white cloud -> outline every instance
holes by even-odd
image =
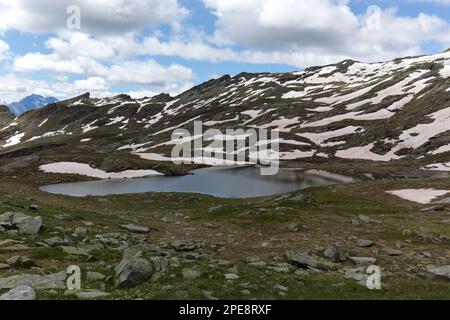
[[[288,58],[287,63],[303,67],[308,66],[308,62],[352,58],[366,61],[385,60],[406,55],[421,53],[421,45],[427,41],[436,41],[444,48],[450,44],[450,24],[441,18],[421,13],[415,18],[399,16],[397,10],[391,8],[358,16],[349,8],[348,1],[328,0],[203,0],[206,6],[217,15],[216,31],[214,37],[218,45],[242,45],[255,55],[247,55],[254,60],[265,56],[264,52],[276,52],[275,56],[283,56]]]
[[[0,0],[0,21],[1,19],[0,31],[12,29],[33,33],[60,32],[65,30],[68,17],[67,8],[72,5],[78,5],[81,10],[81,27],[83,32],[94,34],[120,34],[141,29],[148,26],[163,24],[178,25],[189,12],[175,0],[99,0],[95,1],[89,0],[13,0]]]
[[[123,63],[111,66],[105,73],[105,75],[110,82],[121,84],[138,84],[162,86],[166,85],[171,82],[176,82],[193,79],[194,75],[192,70],[183,66],[177,64],[173,64],[167,67],[165,67],[152,60],[148,60],[144,61],[127,61]]]
[[[123,38],[111,37],[97,39],[81,33],[74,33],[58,38],[50,38],[46,43],[47,48],[51,50],[50,54],[45,54],[37,52],[15,57],[13,64],[13,70],[17,72],[34,72],[47,71],[59,74],[71,74],[88,76],[94,79],[100,77],[112,84],[118,85],[131,84],[154,86],[166,86],[172,83],[179,83],[192,80],[194,76],[193,70],[178,64],[174,64],[167,66],[163,66],[151,59],[135,59],[140,53],[136,50],[139,46],[131,36]],[[120,52],[121,48],[129,48],[133,48],[132,52]]]
[[[108,59],[113,57],[115,53],[114,49],[106,43],[93,38],[83,33],[76,32],[68,34],[67,39],[53,37],[47,40],[46,44],[47,48],[51,49],[60,55],[66,58],[87,57],[104,60],[104,59]]]
[[[90,78],[83,80],[79,80],[75,81],[73,86],[76,91],[80,92],[101,91],[105,91],[109,89],[109,86],[106,80],[100,77],[90,77]]]

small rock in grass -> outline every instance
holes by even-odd
[[[41,208],[40,206],[36,204],[33,204],[29,206],[29,209],[34,211],[38,211],[42,209]]]
[[[299,223],[291,223],[288,227],[289,232],[296,233],[302,230],[303,230],[303,226]]]
[[[357,246],[364,248],[367,248],[372,246],[376,243],[373,242],[375,241],[369,240],[360,239],[356,241]]]
[[[139,226],[131,224],[127,224],[129,225],[121,225],[121,227],[133,233],[147,233],[151,230],[147,227]]]
[[[351,257],[351,258],[356,264],[365,265],[372,265],[376,263],[377,259],[372,257]]]
[[[105,298],[111,295],[112,294],[108,293],[98,290],[91,290],[89,291],[79,292],[74,295],[79,299],[85,299],[87,300],[92,299],[96,299]]]
[[[171,247],[177,251],[192,251],[196,249],[196,246],[194,242],[186,240],[177,240],[171,243]]]
[[[15,256],[6,260],[6,263],[10,265],[12,267],[17,268],[30,269],[34,267],[37,267],[37,264],[29,258],[25,256]]]
[[[51,238],[44,241],[45,243],[51,247],[65,246],[69,246],[73,245],[73,242],[70,240],[66,238],[63,238],[59,236],[57,236],[52,238]]]
[[[85,227],[79,227],[75,229],[74,234],[77,237],[83,237],[87,235],[88,233],[88,229]]]
[[[329,246],[324,253],[324,256],[329,259],[335,262],[344,262],[348,261],[350,257],[347,251],[341,246],[335,243]]]
[[[198,278],[202,275],[201,274],[199,271],[191,269],[185,268],[187,269],[183,269],[182,272],[183,278],[186,280],[193,280]]]
[[[231,273],[227,274],[225,274],[225,279],[231,281],[239,279],[239,276],[235,274]]]
[[[288,290],[288,288],[282,285],[278,284],[274,287],[277,291],[278,290],[280,291],[287,292]]]
[[[86,279],[91,282],[96,282],[104,280],[107,277],[104,274],[96,272],[90,271],[87,274]]]
[[[384,252],[390,256],[398,256],[402,255],[402,251],[395,249],[384,249]]]

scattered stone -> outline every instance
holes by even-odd
[[[288,288],[282,285],[278,284],[276,285],[275,285],[274,289],[284,292],[287,292],[288,290]]]
[[[147,233],[151,230],[147,227],[139,226],[131,224],[127,224],[129,225],[121,225],[121,227],[129,231],[129,232],[136,233]]]
[[[372,247],[375,244],[374,241],[370,240],[366,240],[360,239],[361,240],[357,240],[356,245],[357,243],[357,246],[364,248]]]
[[[6,260],[6,263],[12,267],[16,268],[29,269],[34,268],[32,267],[37,267],[37,264],[28,257],[24,256],[15,256]]]
[[[355,268],[351,269],[345,269],[344,272],[344,276],[349,279],[352,279],[358,282],[359,285],[366,286],[367,284],[367,280],[369,277],[370,276],[366,273],[366,269],[364,268]]]
[[[443,199],[442,199],[436,202],[436,203],[441,204],[450,204],[450,197],[448,197]]]
[[[75,229],[74,234],[77,237],[82,237],[87,236],[88,232],[88,229],[85,227],[79,227]]]
[[[177,251],[192,251],[196,249],[196,246],[194,242],[186,240],[177,240],[171,243],[171,247]]]
[[[35,300],[36,298],[36,293],[33,288],[27,285],[23,285],[10,290],[1,296],[0,295],[0,300],[5,301],[28,301]]]
[[[223,208],[225,207],[221,205],[218,206],[209,208],[207,211],[209,212],[207,213],[214,213],[214,212],[222,209]]]
[[[150,262],[144,259],[140,258],[134,258],[130,259],[125,259],[120,262],[115,268],[116,276],[116,286],[120,288],[132,288],[151,278],[153,274],[153,268]]]
[[[324,255],[327,258],[335,262],[345,262],[349,260],[350,256],[349,254],[344,248],[337,244],[332,244],[325,250]]]
[[[45,243],[51,247],[54,247],[65,246],[69,247],[75,244],[69,239],[57,236],[52,238],[51,238],[44,241]]]
[[[426,233],[421,231],[415,230],[403,230],[402,233],[403,236],[413,236],[421,240],[421,241],[428,242],[437,243],[448,242],[450,241],[450,237],[445,236],[441,235],[434,235]]]
[[[238,215],[241,217],[252,216],[256,216],[264,214],[266,214],[270,213],[268,209],[262,208],[255,208],[257,209],[253,209],[245,211]]]
[[[257,262],[252,262],[248,264],[249,266],[257,268],[266,268],[268,264],[264,261],[255,261]]]
[[[55,218],[62,221],[71,222],[81,220],[81,218],[75,217],[71,215],[67,214],[59,214],[61,215],[56,215]]]
[[[1,263],[0,264],[0,270],[3,270],[11,268],[10,267],[10,265],[9,264]]]
[[[2,247],[0,247],[0,252],[12,252],[16,253],[22,251],[28,251],[33,249],[29,247],[24,245],[19,244],[17,245]]]
[[[0,278],[0,290],[7,289],[12,289],[22,285],[28,285],[32,287],[36,290],[64,289],[66,288],[66,282],[65,284],[66,275],[65,271],[57,274],[46,275],[24,274],[20,275],[16,275],[5,278]]]
[[[354,226],[358,226],[366,224],[375,223],[381,223],[380,221],[372,219],[369,217],[365,215],[360,215],[352,219],[352,223]]]
[[[351,257],[351,260],[357,264],[366,265],[374,265],[376,263],[377,259],[372,257]]]
[[[88,273],[87,271],[86,279],[91,282],[96,282],[104,280],[107,277],[103,274],[98,272],[89,271]]]
[[[29,209],[33,211],[40,211],[41,209],[41,207],[40,206],[36,204],[33,204],[29,206]]]
[[[218,298],[214,296],[214,293],[209,291],[204,290],[203,292],[202,290],[202,294],[209,300],[218,300]]]
[[[161,221],[164,223],[169,224],[175,223],[177,221],[173,218],[169,217],[164,217],[162,219],[161,217]]]
[[[239,276],[237,274],[229,273],[227,274],[225,274],[225,279],[231,281],[239,279]]]
[[[191,269],[185,268],[187,269],[183,269],[182,272],[183,278],[186,280],[193,280],[198,278],[202,275],[201,274],[199,271]]]
[[[395,249],[384,249],[384,252],[390,256],[398,256],[402,255],[402,251]]]
[[[290,225],[289,223],[288,230],[289,232],[296,233],[302,230],[303,230],[303,226],[299,223],[291,223]]]
[[[64,247],[66,246],[62,247],[63,253],[74,256],[88,256],[91,254],[91,250],[90,250],[86,248],[78,247],[80,248],[74,247]]]
[[[76,293],[75,296],[79,299],[87,299],[85,300],[96,299],[105,298],[111,295],[112,294],[108,293],[98,290],[88,290],[90,291],[80,292]]]
[[[450,281],[450,265],[446,265],[444,266],[428,266],[426,267],[426,271],[429,276],[435,280],[442,281],[446,281],[446,282]]]
[[[336,271],[337,269],[335,265],[319,260],[309,255],[302,253],[292,251],[288,251],[285,254],[288,262],[293,265],[303,269],[315,269],[327,271]]]

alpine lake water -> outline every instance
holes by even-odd
[[[282,169],[276,175],[270,176],[261,175],[261,170],[257,167],[239,167],[237,168],[212,168],[196,170],[189,175],[173,177],[163,176],[127,179],[116,179],[78,182],[49,185],[41,187],[41,191],[56,194],[77,197],[134,194],[151,192],[160,193],[195,193],[214,196],[220,198],[252,198],[276,195],[315,187],[349,183],[356,181],[354,177],[340,175],[324,171],[316,170]]]

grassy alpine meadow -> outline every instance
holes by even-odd
[[[46,174],[34,168],[4,173],[0,178],[0,213],[21,213],[31,218],[42,217],[42,226],[37,233],[25,234],[20,230],[4,229],[0,234],[0,292],[6,292],[25,279],[33,285],[39,299],[259,299],[319,300],[324,299],[449,299],[448,278],[442,272],[450,257],[450,207],[446,204],[430,207],[389,195],[386,191],[411,188],[450,188],[449,178],[444,177],[362,180],[350,184],[312,188],[299,192],[253,199],[222,199],[198,194],[176,193],[151,193],[79,198],[42,193],[38,186],[51,183],[81,180],[78,176]],[[122,279],[117,266],[124,261],[138,262],[135,266],[146,277]],[[381,267],[381,290],[369,290],[366,285],[370,274],[366,271],[371,264]],[[72,291],[67,288],[69,276],[66,272],[70,266],[79,266],[81,273],[81,288]]]

